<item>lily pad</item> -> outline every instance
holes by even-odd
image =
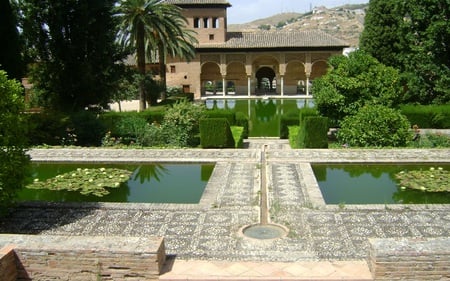
[[[75,171],[72,171],[67,173],[58,175],[52,178],[42,181],[35,179],[32,183],[27,186],[27,188],[32,189],[64,190],[79,192],[84,195],[93,195],[98,197],[102,197],[110,193],[108,188],[118,188],[122,183],[127,182],[133,172],[127,170],[112,168],[106,168],[84,169],[79,168]]]
[[[420,170],[404,171],[397,173],[395,177],[400,181],[399,185],[403,191],[405,188],[419,190],[426,192],[450,192],[450,173],[439,166],[438,168],[431,168],[428,170]]]

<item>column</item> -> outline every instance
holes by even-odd
[[[308,72],[306,75],[306,96],[309,96],[309,81],[310,75]]]
[[[284,96],[284,76],[282,75],[281,74],[280,79],[281,95],[282,96]]]
[[[226,85],[227,87],[226,82],[226,76],[223,76],[222,79],[222,85],[223,83],[222,87],[223,91],[223,97],[224,95],[225,97],[227,88]]]
[[[251,95],[251,76],[247,76],[248,87],[247,89],[249,98]]]

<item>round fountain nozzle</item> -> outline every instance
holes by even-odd
[[[273,224],[256,224],[248,226],[247,226],[242,229],[242,231],[243,235],[250,238],[264,240],[281,238],[287,235],[288,231],[284,226]]]

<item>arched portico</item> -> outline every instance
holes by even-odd
[[[276,91],[276,74],[274,70],[270,67],[264,66],[257,71],[255,75],[257,80],[256,87],[256,94],[267,93],[272,93]]]

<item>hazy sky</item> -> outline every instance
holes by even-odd
[[[228,22],[229,24],[244,23],[258,19],[268,17],[275,14],[289,12],[304,13],[310,11],[311,7],[325,6],[328,8],[334,7],[346,4],[353,4],[368,3],[370,0],[229,0],[228,2],[233,6],[227,10]]]

